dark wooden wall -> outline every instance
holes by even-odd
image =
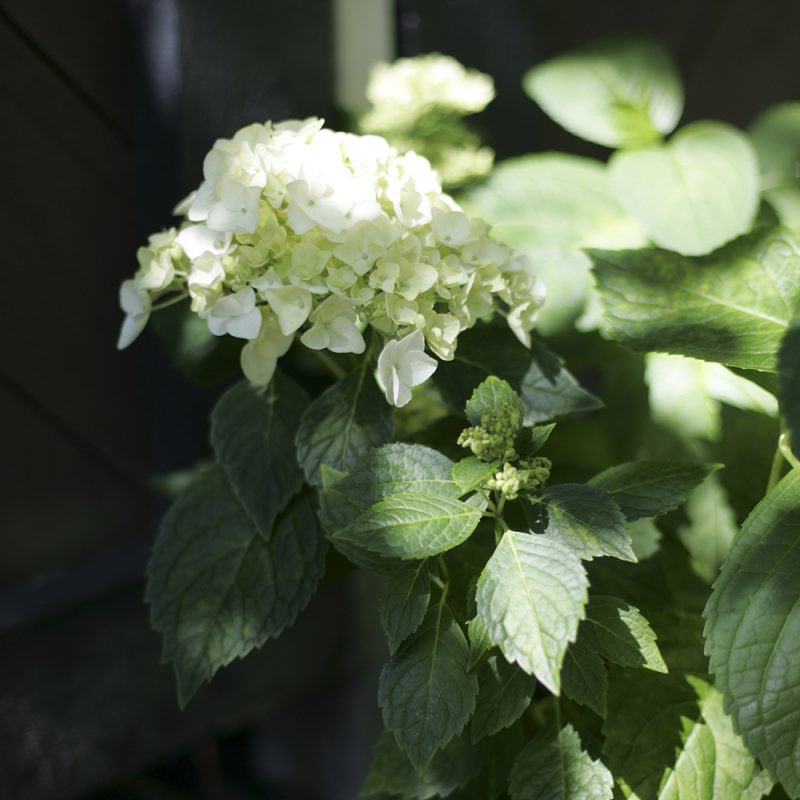
[[[116,353],[118,283],[135,269],[135,248],[150,231],[169,224],[172,204],[199,182],[202,157],[214,140],[255,119],[333,114],[332,0],[0,0],[0,172],[3,190],[0,236],[4,295],[0,317],[0,441],[4,463],[0,515],[0,798],[75,798],[92,787],[119,779],[216,731],[247,722],[315,688],[341,684],[353,666],[339,657],[349,641],[347,596],[330,590],[293,633],[224,675],[179,716],[170,671],[158,665],[158,641],[149,631],[141,596],[141,573],[162,505],[145,486],[152,472],[188,464],[204,448],[203,424],[212,393],[194,392],[166,363],[157,342],[147,336],[123,354]],[[674,0],[670,3],[503,0],[398,0],[398,43],[401,54],[440,50],[495,76],[499,96],[482,120],[500,157],[549,148],[603,154],[560,131],[521,93],[521,73],[542,58],[605,34],[632,32],[655,35],[676,53],[687,84],[687,120],[710,116],[744,124],[769,103],[800,96],[797,40],[800,6],[795,0]],[[329,784],[328,798],[354,794],[344,776],[319,770],[317,785]],[[344,726],[332,711],[321,753]]]

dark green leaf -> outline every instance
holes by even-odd
[[[151,624],[162,636],[163,660],[172,661],[178,681],[179,702],[183,707],[202,683],[209,680],[219,668],[255,649],[290,625],[313,594],[324,569],[326,543],[317,526],[311,498],[301,494],[280,515],[274,525],[272,514],[251,513],[240,501],[221,468],[215,466],[179,498],[166,515],[148,567],[147,601],[151,608]]]
[[[463,729],[474,710],[477,691],[477,679],[467,671],[468,646],[463,633],[445,604],[441,602],[429,610],[422,626],[400,649],[383,668],[380,678],[378,699],[386,728],[393,733],[399,745],[417,770],[425,770],[436,752],[444,747]]]
[[[656,636],[648,622],[637,609],[619,598],[595,595],[591,597],[586,609],[586,619],[581,626],[581,637],[599,653],[613,663],[631,667],[642,667],[659,672],[666,672],[667,668],[656,644]]]
[[[468,667],[471,671],[482,658],[493,646],[489,633],[488,626],[482,617],[476,616],[467,622],[467,630],[469,642],[469,656]]]
[[[526,349],[506,327],[499,324],[480,325],[461,335],[454,361],[441,363],[435,374],[434,379],[447,402],[456,410],[462,409],[475,387],[492,374],[504,379],[521,395],[524,411],[524,424],[530,425],[551,420],[561,416],[601,408],[602,404],[596,397],[580,387],[572,374],[565,369],[557,357],[535,339],[530,350]]]
[[[770,789],[770,781],[758,768],[739,737],[735,733],[730,719],[723,712],[720,694],[701,679],[676,675],[657,675],[639,670],[624,670],[613,672],[609,696],[609,709],[603,728],[605,739],[603,753],[625,795],[660,800],[682,800],[686,798],[757,800]]]
[[[611,773],[599,760],[593,760],[582,748],[579,736],[570,724],[557,733],[554,728],[545,728],[520,753],[511,771],[509,788],[511,800],[611,800],[613,781]]]
[[[295,454],[294,435],[307,402],[306,395],[297,385],[277,371],[272,382],[265,388],[255,387],[245,380],[236,384],[222,396],[213,410],[211,420],[211,439],[218,461],[224,469],[237,496],[247,512],[258,520],[259,527],[265,535],[270,531],[273,521],[292,495],[299,490],[303,482]]]
[[[605,664],[594,648],[586,643],[579,628],[578,638],[567,649],[561,673],[562,687],[564,694],[574,701],[591,709],[601,717],[606,716],[607,702],[608,674]]]
[[[526,672],[533,675],[551,691],[558,694],[560,668],[568,644],[575,639],[579,620],[583,617],[587,594],[587,578],[581,563],[571,549],[545,535],[506,531],[479,578],[476,597],[478,612],[487,624],[491,641],[499,647],[508,661],[517,663]]]
[[[394,429],[392,411],[366,368],[366,361],[365,367],[357,370],[327,389],[309,405],[302,417],[296,436],[298,459],[309,482],[317,486],[321,484],[320,467],[324,464],[344,472],[350,472],[367,451],[391,440]]]
[[[800,795],[800,763],[796,756],[800,743],[800,728],[797,723],[800,712],[800,660],[797,656],[800,639],[800,521],[800,471],[794,469],[759,503],[744,523],[718,578],[705,611],[707,648],[710,658],[710,668],[724,697],[726,706],[751,751],[792,796]]]
[[[673,510],[686,501],[689,492],[701,483],[708,475],[721,468],[720,464],[705,464],[669,461],[636,461],[612,467],[593,477],[588,483],[607,492],[618,505],[629,521],[641,518],[658,516]]]
[[[536,679],[510,664],[501,657],[491,656],[483,662],[477,674],[479,688],[477,705],[471,724],[473,742],[477,742],[486,737],[491,736],[514,723],[529,706],[536,684]]]
[[[659,140],[661,135],[671,132],[679,120],[683,107],[683,92],[679,75],[670,55],[655,41],[637,37],[602,40],[545,62],[526,73],[523,82],[524,89],[548,115],[570,132],[582,138],[610,147],[639,147]]]
[[[351,543],[362,549],[366,549],[386,557],[404,559],[421,559],[447,551],[466,540],[480,521],[483,512],[461,501],[438,495],[406,492],[392,495],[370,507],[344,528],[331,535],[333,541]]]
[[[390,653],[394,653],[403,641],[419,627],[425,616],[430,598],[430,578],[427,562],[423,560],[397,569],[387,580],[381,599],[379,610],[382,625],[386,634]]]
[[[416,770],[390,733],[384,731],[373,748],[370,769],[360,795],[365,796],[379,795],[385,793],[401,796],[410,800],[427,800],[434,797],[446,797],[475,777],[481,770],[485,761],[485,749],[471,746],[468,735],[464,734],[453,739],[446,748],[435,755],[426,769],[421,774]]]
[[[634,349],[665,351],[755,370],[774,370],[780,342],[794,315],[800,296],[800,237],[785,228],[759,231],[739,239],[717,252],[702,258],[688,258],[662,250],[591,252],[609,334],[618,341]]]
[[[630,561],[636,560],[631,547],[631,539],[625,519],[619,508],[607,493],[601,489],[581,484],[561,484],[544,489],[541,495],[541,502],[546,503],[548,516],[547,532],[574,550],[580,558],[589,560],[597,556],[609,556]]]

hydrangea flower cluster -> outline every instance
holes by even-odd
[[[455,187],[488,174],[493,166],[494,152],[490,147],[480,146],[480,139],[467,128],[461,117],[482,111],[495,98],[494,85],[491,76],[467,68],[450,56],[432,53],[376,65],[371,72],[366,94],[373,107],[359,120],[362,132],[382,135],[401,151],[413,150],[429,159],[447,187]]]
[[[369,327],[385,340],[378,362],[378,378],[389,402],[400,407],[409,401],[412,387],[429,378],[438,362],[424,352],[425,347],[439,359],[452,360],[459,334],[500,308],[520,341],[527,344],[545,293],[525,257],[513,258],[507,249],[490,239],[485,222],[467,217],[450,197],[442,192],[438,177],[426,160],[412,152],[401,155],[381,137],[347,134],[326,129],[318,118],[246,126],[230,139],[218,140],[204,162],[204,183],[175,209],[186,218],[180,228],[158,233],[138,253],[139,270],[120,287],[120,303],[126,314],[117,346],[128,346],[145,326],[150,312],[186,297],[214,336],[226,334],[248,340],[241,353],[242,370],[253,383],[267,385],[278,361],[296,338],[309,349],[361,354],[366,349],[365,332]]]

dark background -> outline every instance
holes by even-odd
[[[164,502],[147,486],[151,474],[188,465],[205,451],[205,418],[215,390],[196,390],[173,371],[150,333],[121,355],[114,350],[118,327],[117,286],[135,270],[135,248],[153,231],[170,224],[170,207],[200,181],[202,158],[213,142],[251,121],[313,115],[337,119],[333,93],[334,56],[330,0],[128,0],[1,0],[0,10],[0,173],[3,177],[0,402],[3,472],[0,516],[0,798],[124,797],[129,798],[353,798],[363,772],[375,706],[368,626],[370,587],[354,583],[327,587],[287,635],[219,675],[181,714],[177,710],[171,671],[159,665],[158,640],[149,630],[142,598],[142,571]],[[495,77],[498,97],[477,121],[500,158],[550,148],[603,157],[606,151],[573,138],[543,116],[519,88],[522,72],[545,58],[603,35],[635,33],[653,36],[674,52],[686,84],[686,120],[719,118],[743,126],[769,104],[800,97],[800,5],[794,0],[674,0],[670,3],[507,0],[398,0],[397,55],[440,50]]]

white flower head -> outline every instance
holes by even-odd
[[[283,334],[277,319],[267,308],[262,308],[260,329],[257,337],[251,340],[242,348],[240,359],[243,372],[248,379],[254,384],[262,386],[268,385],[272,378],[279,358],[287,352],[295,336]]]
[[[151,301],[149,293],[138,286],[135,280],[127,280],[122,283],[119,292],[119,303],[126,316],[121,327],[116,348],[121,350],[129,346],[139,335],[144,328],[150,315]]]
[[[404,407],[412,398],[411,389],[427,380],[436,371],[438,361],[424,353],[424,336],[418,329],[399,340],[391,340],[386,343],[378,359],[377,378],[380,386],[390,404],[396,407]]]
[[[251,340],[256,338],[259,332],[262,318],[260,310],[256,308],[255,293],[252,288],[247,287],[235,293],[222,297],[214,303],[209,312],[206,319],[210,332],[216,336],[220,336],[226,333],[238,338]]]
[[[311,349],[319,350],[326,349],[338,353],[363,353],[366,347],[363,336],[357,324],[357,315],[352,301],[338,295],[331,295],[317,307],[310,317],[313,326],[301,336],[301,342]]]

